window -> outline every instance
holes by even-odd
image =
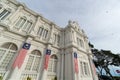
[[[53,37],[54,38],[53,41],[55,44],[56,42],[58,46],[60,43],[60,36],[56,34],[54,34]]]
[[[84,74],[87,75],[88,74],[87,69],[87,65],[84,61],[83,65],[84,67]]]
[[[45,29],[43,35],[44,38],[46,38],[48,34],[48,30]]]
[[[37,33],[37,34],[40,38],[41,35],[43,38],[47,38],[48,32],[48,30],[43,28],[43,26],[41,27],[39,27],[39,29]]]
[[[15,28],[19,29],[25,24],[26,20],[26,18],[20,18],[15,25]]]
[[[56,73],[57,71],[57,56],[56,55],[52,55],[49,61],[48,70],[48,72],[52,72]]]
[[[60,41],[60,36],[58,34],[57,38],[57,42],[59,45]]]
[[[37,74],[32,73],[26,74],[28,73],[25,73],[21,75],[20,80],[38,80],[37,78]],[[28,78],[29,76],[29,79]]]
[[[55,34],[53,34],[53,39],[54,37],[53,42],[56,43],[57,39],[57,35]]]
[[[4,20],[10,13],[10,11],[5,9],[6,10],[3,10],[0,14],[0,20]]]
[[[43,27],[39,27],[39,29],[37,33],[38,36],[41,36],[44,28]]]
[[[10,64],[12,60],[14,56],[14,54],[15,54],[17,50],[17,46],[15,44],[11,43],[7,43],[3,45],[0,47],[0,69],[5,70],[7,70],[9,66],[9,62]]]
[[[83,67],[83,63],[80,61],[79,60],[80,64],[80,72],[82,73],[79,73],[83,75],[84,74]]]
[[[31,27],[32,26],[32,22],[28,21],[27,21],[22,30],[24,31],[28,31]]]
[[[78,38],[77,37],[77,42],[78,46],[79,46],[83,48],[84,48],[84,45],[83,40],[82,40]]]
[[[89,71],[88,63],[80,61],[79,60],[80,64],[80,70],[82,71],[80,71],[82,75],[89,75],[90,74]]]
[[[19,80],[27,80],[28,78],[28,77],[32,79],[33,80],[37,80],[38,76],[39,76],[38,73],[39,68],[41,60],[41,52],[39,50],[35,50],[33,51],[32,51],[29,55],[26,66],[25,67],[25,71],[22,72],[24,73],[22,73],[20,78],[22,78]]]
[[[21,30],[27,32],[31,29],[32,25],[32,21],[27,20],[27,19],[24,15],[24,17],[19,18],[15,25],[15,28],[18,29],[23,29]]]
[[[37,50],[35,50],[30,53],[32,54],[29,54],[29,56],[26,67],[25,66],[25,70],[32,71],[38,71],[41,58],[41,53]]]

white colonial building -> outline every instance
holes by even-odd
[[[92,64],[91,63],[92,55],[89,48],[88,43],[87,37],[84,32],[80,27],[77,22],[73,21],[69,21],[66,27],[62,28],[58,26],[54,23],[48,20],[39,14],[33,11],[28,8],[23,4],[20,3],[15,0],[0,0],[0,80],[98,80]],[[20,63],[20,67],[13,67],[13,65],[16,59],[19,55],[21,50],[24,43],[28,43],[31,45],[29,49],[25,53],[27,54],[19,58]],[[48,63],[48,68],[44,70],[46,51],[47,49],[51,50],[51,52]],[[75,72],[76,66],[74,59],[74,53],[77,53],[77,61],[78,73]]]

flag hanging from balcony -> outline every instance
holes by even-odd
[[[31,45],[32,44],[26,43],[24,43],[21,50],[20,50],[18,55],[15,60],[13,64],[13,68],[17,68],[15,67],[21,68],[22,65],[26,56],[27,52],[29,49]]]
[[[96,75],[96,68],[93,61],[91,59],[91,63],[94,75]]]
[[[78,53],[74,53],[74,59],[75,71],[77,74],[79,72],[78,65],[77,54]]]
[[[47,49],[46,51],[45,58],[44,69],[46,69],[47,70],[49,62],[50,54],[51,54],[51,50]]]

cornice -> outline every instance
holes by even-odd
[[[27,7],[24,3],[21,3],[15,0],[9,0],[9,1],[18,6],[23,6],[23,9],[27,11],[29,13],[37,17],[39,17],[37,16],[41,17],[41,19],[50,25],[51,25],[51,24],[56,26],[54,27],[60,30],[61,30],[61,27],[57,25],[53,22],[42,16],[42,14],[35,12]]]

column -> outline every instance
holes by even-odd
[[[45,57],[44,55],[45,59],[43,65],[44,63],[43,68],[43,70],[41,80],[47,80],[47,71],[49,62],[50,54],[51,56],[51,52],[50,48],[51,50],[51,45],[48,45],[45,51]]]
[[[64,50],[62,48],[61,55],[61,73],[60,80],[65,80],[63,79],[64,71]]]
[[[12,66],[12,68],[9,74],[9,76],[8,80],[19,80],[23,70],[24,66],[23,66],[25,58],[26,58],[27,53],[30,48],[31,44],[30,43],[32,39],[33,38],[28,38],[22,45],[22,47],[19,52],[19,53],[16,58]]]
[[[93,80],[98,80],[97,74],[96,73],[93,68],[94,64],[93,65],[91,57],[92,56],[88,55],[88,58],[91,70]]]
[[[51,23],[52,27],[51,25],[51,29],[48,40],[48,43],[52,44],[53,40],[53,36],[54,28],[54,24]]]
[[[76,77],[75,72],[74,59],[73,49],[71,48],[67,49],[66,48],[65,57],[65,61],[64,59],[65,63],[65,80],[75,80],[76,79],[75,75]]]

